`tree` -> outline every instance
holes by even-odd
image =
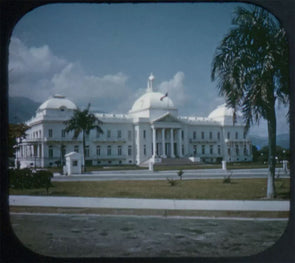
[[[15,152],[14,148],[17,144],[17,138],[19,138],[21,140],[25,138],[26,136],[26,132],[29,128],[26,124],[20,123],[22,124],[14,124],[10,123],[9,125],[8,142],[8,153],[9,157],[13,157]]]
[[[276,145],[276,121],[275,106],[277,101],[285,105],[289,103],[288,68],[288,45],[285,31],[274,17],[264,9],[255,6],[250,9],[240,8],[236,8],[232,22],[233,26],[217,48],[213,59],[211,77],[213,81],[218,79],[217,85],[220,95],[224,96],[228,107],[232,107],[234,111],[233,121],[235,121],[237,110],[241,110],[246,126],[246,132],[252,124],[258,123],[261,118],[267,120],[268,134],[268,149],[269,153],[268,164],[269,168],[267,184],[267,198],[271,198],[275,197],[275,189],[274,185],[275,167]]]
[[[83,172],[85,172],[85,145],[86,147],[85,141],[85,137],[86,133],[88,135],[92,129],[96,129],[98,133],[103,133],[103,131],[100,126],[102,123],[92,112],[91,114],[89,110],[90,108],[90,104],[88,104],[87,109],[83,110],[78,109],[74,111],[72,118],[67,121],[63,122],[66,126],[65,128],[65,132],[69,133],[70,131],[74,131],[73,139],[74,138],[75,139],[80,135],[78,134],[82,133],[83,157]]]

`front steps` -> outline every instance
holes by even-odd
[[[182,157],[184,158],[161,158],[161,162],[153,164],[156,166],[171,166],[194,165],[198,164],[197,162],[193,162],[188,158]],[[151,159],[151,158],[141,163],[139,166],[144,167],[149,167],[149,163]]]

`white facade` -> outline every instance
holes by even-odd
[[[146,91],[133,105],[127,114],[116,114],[96,113],[95,115],[103,122],[102,126],[103,134],[98,133],[93,129],[86,138],[86,152],[85,157],[87,165],[108,165],[131,164],[141,165],[146,164],[151,160],[157,160],[165,158],[188,158],[205,162],[215,162],[223,160],[231,162],[252,161],[251,143],[244,133],[244,127],[239,114],[233,126],[233,111],[222,105],[218,106],[208,117],[200,117],[192,116],[188,117],[178,116],[178,111],[169,97],[159,92],[154,92],[152,86],[154,77],[150,75]],[[64,133],[64,121],[69,120],[77,107],[74,103],[62,96],[56,95],[43,103],[38,109],[35,116],[25,124],[31,127],[27,132],[26,138],[19,142],[16,155],[16,161],[23,167],[43,167],[59,165],[64,162],[64,155],[73,151],[83,153],[82,146],[82,138],[81,133],[77,139],[73,139],[73,133]]]

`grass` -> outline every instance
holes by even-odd
[[[110,197],[133,198],[149,198],[180,199],[202,199],[225,200],[254,200],[266,198],[266,179],[231,179],[231,183],[224,184],[222,179],[201,179],[197,180],[179,180],[175,186],[171,186],[166,180],[158,181],[122,181],[70,182],[53,182],[53,188],[50,188],[48,196],[69,196],[92,197]],[[277,179],[276,183],[277,199],[290,199],[290,179]],[[29,189],[21,190],[11,189],[9,194],[16,195],[47,195],[45,189]]]

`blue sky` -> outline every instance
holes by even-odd
[[[146,89],[147,79],[152,71],[155,77],[154,88],[164,93],[167,92],[178,108],[180,115],[208,116],[215,107],[225,101],[219,97],[216,84],[210,80],[211,64],[216,47],[230,28],[233,10],[243,4],[233,3],[165,3],[151,3],[149,4],[52,4],[40,7],[25,15],[15,27],[10,44],[10,95],[29,97],[36,101],[40,102],[57,93],[67,96],[80,106],[86,106],[90,101],[93,109],[109,112],[120,112],[127,113],[133,103]],[[264,121],[259,126],[252,129],[252,133],[265,135],[266,131]],[[278,133],[286,133],[287,125],[280,117]],[[285,110],[281,107],[280,114],[285,114]]]

